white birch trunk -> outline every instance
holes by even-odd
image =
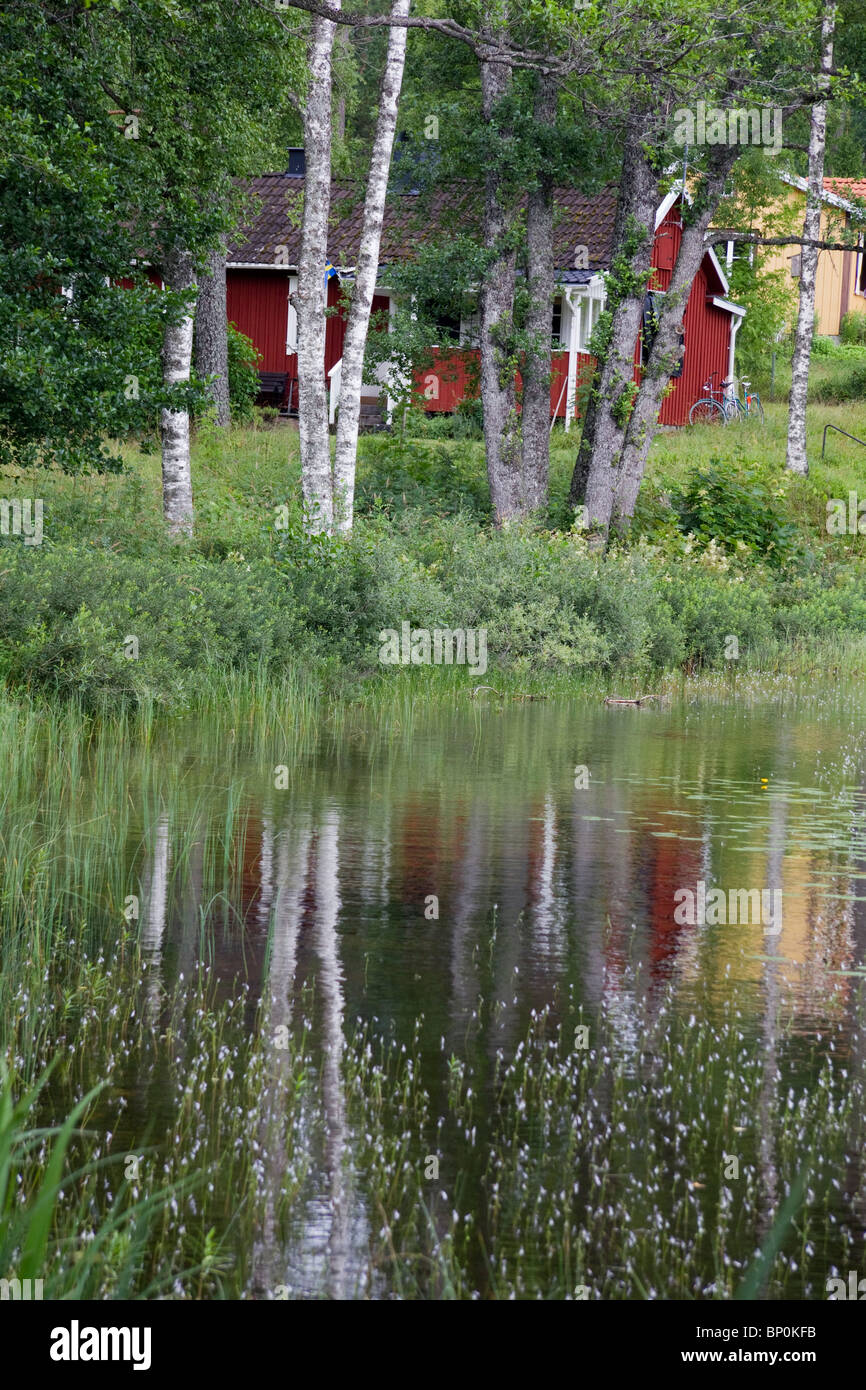
[[[522,445],[523,505],[528,512],[545,506],[548,498],[549,454],[551,402],[551,365],[552,291],[555,281],[554,258],[554,216],[553,179],[543,163],[537,174],[537,185],[529,191],[527,203],[527,273],[529,300],[526,316],[527,348],[523,364]],[[552,129],[556,122],[558,90],[553,76],[539,76],[534,102],[533,120],[541,129]]]
[[[515,372],[509,362],[515,297],[516,255],[509,238],[516,212],[504,188],[505,180],[499,168],[491,164],[486,173],[483,230],[484,247],[491,257],[485,271],[480,300],[480,382],[486,462],[494,516],[497,526],[525,511],[522,495],[520,424],[516,406]],[[482,121],[490,127],[493,139],[500,133],[491,127],[498,103],[510,92],[511,72],[507,65],[485,59],[481,65]],[[506,14],[498,21],[502,28],[508,23]]]
[[[305,522],[308,533],[332,532],[333,504],[327,393],[325,375],[325,273],[330,205],[332,64],[335,23],[318,17],[313,22],[309,64],[309,84],[304,112],[305,176],[301,250],[297,293],[298,341],[299,434]]]
[[[352,526],[355,479],[364,353],[377,274],[386,195],[405,61],[407,29],[396,25],[390,29],[387,52],[381,83],[378,115],[369,169],[355,282],[343,347],[334,470],[334,521],[337,531],[349,532]],[[393,0],[392,18],[408,17],[411,0]]]
[[[207,272],[200,280],[195,320],[195,340],[194,345],[196,372],[201,379],[210,378],[208,393],[215,411],[215,423],[221,427],[228,427],[231,419],[228,373],[228,349],[226,283],[226,250],[224,242],[209,254]]]
[[[169,533],[191,535],[193,527],[193,508],[190,459],[190,420],[188,411],[162,409],[161,414],[163,507]],[[189,382],[192,356],[196,280],[192,255],[183,248],[175,248],[165,256],[163,268],[164,282],[170,290],[186,293],[186,308],[183,317],[165,327],[163,346],[163,379],[166,387]]]
[[[808,395],[808,380],[814,325],[815,295],[819,251],[816,246],[803,244],[801,252],[801,267],[799,283],[799,304],[792,367],[786,459],[786,468],[802,475],[809,473],[806,446],[806,411]],[[805,239],[818,240],[820,233],[826,129],[826,103],[813,105],[810,124],[808,190],[803,232]],[[821,76],[825,87],[832,67],[835,12],[833,5],[828,5],[823,16],[821,39]]]

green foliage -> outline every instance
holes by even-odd
[[[840,321],[840,337],[843,344],[854,344],[861,345],[866,344],[866,314],[850,312],[843,314]]]
[[[228,343],[228,371],[230,402],[233,417],[239,422],[252,419],[254,412],[253,407],[259,392],[259,364],[261,356],[252,341],[238,330],[235,324],[229,322],[227,331]]]
[[[730,634],[738,639],[741,659],[751,658],[756,666],[772,650],[774,635],[771,597],[766,589],[756,584],[746,586],[742,575],[719,574],[697,563],[678,567],[670,574],[667,590],[673,616],[690,667],[724,665],[726,639]]]
[[[366,440],[357,481],[356,507],[360,514],[378,512],[390,516],[409,507],[435,515],[452,515],[465,510],[480,521],[489,515],[489,501],[484,479],[468,463],[465,452],[431,445],[416,438],[382,434]],[[472,418],[466,411],[451,417],[427,417],[424,422],[426,436],[454,438],[464,419],[471,428]]]
[[[303,63],[301,44],[287,43],[278,16],[265,8],[245,7],[242,17],[233,0],[215,0],[206,6],[145,0],[136,5],[48,5],[42,0],[12,0],[0,9],[0,116],[5,134],[0,151],[0,465],[56,464],[70,473],[118,468],[118,455],[109,442],[153,428],[161,404],[195,406],[202,398],[193,385],[168,394],[162,386],[161,346],[166,320],[181,311],[180,299],[151,284],[148,267],[158,267],[166,245],[181,243],[198,259],[236,223],[242,204],[236,178],[261,172],[282,151],[298,121],[288,101],[274,103],[272,92],[299,85]]]
[[[511,672],[520,682],[602,672],[642,678],[657,669],[725,664],[724,638],[736,634],[744,661],[760,663],[783,642],[866,631],[857,537],[829,544],[823,530],[825,496],[846,496],[860,462],[852,458],[847,472],[802,480],[744,458],[688,464],[673,483],[652,475],[642,491],[633,535],[601,557],[589,549],[564,502],[574,445],[555,431],[551,470],[561,518],[559,533],[517,524],[491,529],[482,447],[463,442],[371,434],[361,441],[356,528],[351,538],[307,538],[302,533],[297,465],[288,437],[256,429],[230,432],[200,429],[195,450],[197,505],[196,541],[179,545],[166,541],[160,518],[159,491],[144,459],[126,476],[79,480],[46,473],[39,482],[45,505],[42,546],[26,546],[20,536],[0,537],[0,678],[10,687],[77,703],[92,711],[140,707],[184,709],[213,677],[240,678],[251,668],[273,683],[300,670],[318,688],[343,689],[380,676],[378,633],[407,621],[417,627],[487,628],[491,683]],[[288,497],[287,528],[274,524]],[[138,639],[138,657],[130,655],[130,637]]]
[[[842,403],[866,398],[866,360],[855,360],[852,365],[843,372],[838,373],[815,383],[811,393],[813,401],[828,403]]]
[[[775,479],[757,467],[744,466],[715,458],[691,475],[684,486],[671,492],[671,504],[682,534],[695,536],[704,545],[714,541],[731,550],[747,550],[776,566],[782,564],[791,554],[796,528],[786,520],[780,503],[784,501],[787,479],[782,477]]]
[[[4,571],[0,596],[4,618],[0,652],[0,668],[8,683],[78,700],[87,710],[149,704],[182,707],[187,703],[197,673],[211,665],[230,667],[260,662],[278,667],[294,641],[296,625],[272,569],[239,561],[211,565],[166,547],[145,559],[74,543],[54,547],[28,548],[10,543],[3,547]],[[130,637],[137,641],[137,655],[131,655]]]

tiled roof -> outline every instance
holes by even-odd
[[[388,194],[379,263],[385,265],[411,259],[416,246],[455,231],[478,232],[481,218],[479,194],[468,185],[455,184],[439,187],[430,197],[408,193]],[[248,223],[229,245],[229,263],[260,265],[285,264],[296,267],[300,253],[300,218],[304,179],[269,173],[244,185],[259,205],[257,212],[254,205]],[[617,193],[613,185],[591,198],[567,187],[555,191],[554,258],[557,271],[573,271],[576,246],[587,246],[590,271],[606,266],[610,253]],[[336,180],[332,185],[328,259],[337,267],[353,268],[357,259],[363,210],[363,187]]]
[[[824,188],[846,198],[859,198],[866,199],[866,179],[824,177]]]

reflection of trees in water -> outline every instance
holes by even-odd
[[[398,1035],[407,1035],[415,974],[449,1049],[463,1055],[478,994],[507,1007],[480,1021],[477,1045],[491,1054],[523,1034],[529,1009],[566,997],[565,984],[589,1020],[603,1001],[624,1050],[636,1048],[639,1010],[630,966],[641,964],[641,984],[666,985],[718,1008],[737,987],[725,967],[754,951],[769,958],[750,967],[756,1023],[761,1030],[763,1071],[758,1140],[765,1232],[781,1199],[773,1131],[775,1074],[782,1049],[779,1026],[794,943],[761,932],[674,925],[673,891],[698,882],[781,889],[783,864],[795,885],[828,858],[785,859],[786,838],[826,812],[771,792],[757,803],[753,747],[697,721],[688,734],[652,714],[579,712],[537,720],[537,710],[502,714],[469,743],[447,728],[438,742],[385,746],[381,762],[349,744],[334,761],[315,761],[302,788],[269,800],[249,829],[257,860],[246,859],[238,911],[227,919],[236,944],[217,946],[217,972],[237,959],[240,920],[252,965],[270,922],[269,958],[263,981],[262,1035],[268,1051],[257,1133],[263,1215],[254,1253],[251,1288],[262,1297],[289,1278],[278,1212],[285,1180],[287,1115],[292,1105],[308,1135],[324,1124],[323,1167],[314,1178],[300,1242],[291,1247],[299,1288],[345,1298],[366,1222],[348,1181],[349,1131],[343,1082],[344,1015],[396,1017]],[[866,904],[844,903],[833,912],[813,897],[801,925],[804,941],[796,1004],[818,1022],[831,1010],[832,971],[851,958],[866,961]],[[151,1008],[159,1015],[172,857],[167,817],[157,823],[145,875],[142,944],[154,961]],[[316,1034],[321,1045],[321,1091],[291,1095],[290,1053],[272,1044],[276,1028],[292,1026],[305,970],[315,976]],[[203,864],[199,844],[187,862],[178,968],[188,970],[198,947]],[[786,768],[789,752],[782,722],[773,751],[776,766]],[[590,765],[589,788],[574,788],[574,762]],[[440,919],[424,922],[424,897],[438,895]],[[360,921],[361,949],[338,935]],[[863,870],[866,840],[853,839],[854,865]],[[855,1066],[866,1066],[860,1034]],[[291,808],[278,820],[273,804]]]
[[[156,825],[152,848],[146,859],[142,880],[143,898],[143,916],[140,939],[143,958],[147,962],[148,982],[146,997],[146,1020],[149,1027],[155,1028],[159,1021],[162,997],[162,971],[164,942],[166,931],[169,868],[170,860],[170,839],[168,818],[162,815]]]
[[[345,1189],[344,1154],[346,1143],[346,1109],[341,1066],[344,1046],[343,1025],[343,987],[336,928],[340,909],[338,866],[339,844],[339,813],[331,808],[325,812],[320,823],[316,845],[316,902],[313,937],[320,964],[317,981],[321,997],[324,1052],[322,1075],[322,1092],[326,1128],[325,1159],[330,1188],[331,1222],[329,1239],[328,1290],[332,1298],[341,1299],[345,1293],[347,1246],[348,1199]]]
[[[264,986],[261,1031],[264,1072],[259,1102],[260,1118],[258,1129],[259,1156],[257,1160],[261,1221],[251,1256],[251,1289],[255,1297],[272,1298],[277,1287],[285,1282],[285,1262],[278,1230],[279,1205],[286,1171],[288,1110],[290,1102],[291,1056],[287,1034],[291,1024],[298,946],[312,834],[308,816],[302,813],[295,819],[289,818],[275,840],[271,815],[262,820],[262,879],[259,913],[260,921],[271,920],[269,962]]]

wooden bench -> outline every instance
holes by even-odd
[[[258,401],[278,409],[282,407],[286,393],[289,377],[289,372],[259,372],[260,387]]]

